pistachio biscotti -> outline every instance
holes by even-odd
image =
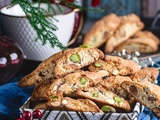
[[[122,18],[121,23],[117,30],[115,31],[114,35],[113,35],[106,41],[105,50],[104,49],[105,53],[109,53],[113,51],[114,49],[115,48],[122,43],[132,36],[137,32],[143,29],[144,28],[144,24],[136,14],[128,14],[130,15],[122,16]]]
[[[92,45],[97,48],[101,46],[102,44],[106,42],[106,41],[110,36],[114,34],[115,30],[117,29],[120,24],[121,19],[115,14],[110,14],[106,16],[105,16],[101,19],[96,22],[95,23],[85,35],[84,39],[83,44],[87,44]]]
[[[140,68],[138,64],[132,60],[126,60],[120,57],[116,56],[114,56],[106,55],[104,60],[98,60],[94,63],[89,66],[88,69],[93,72],[97,72],[103,77],[109,76],[124,75],[129,75],[133,74],[139,70],[140,70]]]
[[[28,75],[27,75],[21,79],[18,83],[18,86],[22,87],[27,86],[36,86],[43,81],[47,80],[51,80],[51,79],[64,77],[66,75],[82,68],[90,64],[95,62],[96,60],[104,58],[104,53],[100,50],[96,48],[77,47],[77,48],[72,49],[68,49],[53,55],[47,59],[43,61],[42,62],[33,72]]]
[[[131,109],[129,103],[123,98],[108,90],[107,90],[101,86],[99,85],[97,86],[84,88],[78,89],[76,93],[77,95],[78,96],[83,98],[92,100],[93,101],[99,106],[101,107],[105,105],[109,105],[114,107],[115,108],[127,111],[131,111],[129,110]]]
[[[99,83],[102,79],[100,75],[98,73],[85,71],[78,71],[74,73],[71,73],[62,78],[56,79],[50,80],[52,81],[45,81],[41,84],[40,84],[34,89],[32,94],[31,97],[32,100],[48,100],[57,94],[57,96],[58,96],[62,95],[57,93],[60,93],[56,91],[60,91],[62,92],[64,96],[73,96],[73,93],[77,91],[80,88],[85,87],[94,86]]]

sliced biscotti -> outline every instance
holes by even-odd
[[[159,86],[149,82],[150,81],[136,82],[130,81],[126,81],[121,84],[121,85],[124,90],[128,90],[126,91],[130,94],[139,102],[153,112],[156,116],[160,118],[160,95],[158,91],[160,91],[160,87]]]
[[[159,38],[150,31],[146,30],[142,31],[138,31],[136,34],[135,33],[133,37],[140,38],[150,38],[154,40],[157,44],[158,46],[160,43],[160,42]]]
[[[128,97],[128,93],[123,89],[121,87],[121,83],[125,81],[133,81],[129,78],[131,77],[125,76],[111,76],[109,77],[104,78],[102,81],[101,80],[99,84],[103,86],[106,90],[109,90],[115,93],[121,97],[125,98],[126,99],[130,98]]]
[[[100,110],[98,106],[92,101],[88,99],[75,99],[68,97],[64,97],[62,101],[62,104],[67,110],[74,111],[89,112],[102,112],[102,110]]]
[[[136,14],[128,14],[130,15],[122,16],[122,18],[121,23],[118,29],[115,31],[114,35],[113,35],[106,41],[105,50],[104,49],[105,53],[109,53],[113,51],[115,47],[116,47],[125,41],[132,36],[137,32],[143,29],[144,28],[144,24]]]
[[[131,77],[132,81],[136,81],[139,82],[145,80],[149,81],[153,83],[157,78],[159,74],[159,70],[157,68],[151,67],[144,67],[146,68],[142,68],[138,71],[132,75],[130,75],[130,79]]]
[[[84,98],[89,99],[93,101],[100,107],[104,106],[105,105],[109,105],[114,107],[115,108],[127,111],[130,111],[130,106],[128,102],[123,98],[108,90],[107,90],[101,86],[99,84],[98,86],[83,88],[78,89],[76,93],[77,96]]]
[[[121,19],[115,14],[110,14],[106,16],[105,16],[101,19],[94,23],[93,25],[85,35],[83,44],[86,44],[93,45],[93,47],[97,47],[96,48],[101,46],[112,34],[113,36],[113,34],[120,24]]]
[[[97,73],[86,71],[78,71],[74,73],[71,73],[62,78],[56,79],[53,80],[48,82],[46,81],[42,82],[44,83],[39,85],[33,90],[31,97],[33,100],[50,100],[53,96],[57,96],[56,95],[57,91],[62,91],[64,96],[72,96],[75,91],[80,88],[83,87],[95,86],[97,84],[102,80],[101,76]],[[57,94],[58,97],[60,95],[58,94]]]
[[[114,50],[117,51],[122,51],[124,49],[128,52],[130,52],[128,53],[139,51],[137,52],[144,53],[152,53],[157,51],[158,49],[158,45],[153,39],[148,37],[144,38],[145,37],[141,37],[139,38],[131,38],[117,46]]]
[[[89,65],[90,64],[95,62],[96,60],[104,58],[104,53],[100,50],[96,48],[92,48],[78,47],[79,48],[74,48],[73,50],[66,54],[62,57],[56,61],[56,65],[54,69],[55,77],[58,78],[62,77],[68,74],[69,73],[75,72],[74,71],[82,68]]]
[[[140,68],[138,64],[132,60],[126,60],[120,57],[107,55],[105,56],[105,60],[98,60],[94,63],[92,64],[88,67],[89,71],[97,72],[103,77],[115,75],[129,75],[133,74],[139,70]]]
[[[18,82],[18,86],[22,87],[31,86],[37,86],[40,82],[50,79],[54,78],[54,73],[53,69],[54,69],[56,64],[55,63],[56,60],[60,58],[68,52],[72,50],[71,49],[67,49],[63,51],[55,54],[51,56],[47,59],[41,62],[35,70],[29,74],[25,76]]]

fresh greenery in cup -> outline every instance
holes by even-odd
[[[65,46],[59,41],[57,37],[54,33],[58,28],[57,27],[51,20],[47,18],[47,20],[45,15],[48,14],[51,9],[53,13],[56,14],[56,12],[52,6],[51,5],[50,0],[37,0],[38,3],[44,2],[48,3],[48,11],[45,10],[39,6],[35,6],[28,0],[13,0],[11,1],[12,5],[19,4],[22,9],[26,15],[26,16],[29,21],[29,22],[35,31],[36,31],[37,35],[36,41],[40,39],[43,45],[47,43],[48,42],[50,43],[52,48],[54,48],[56,46],[63,50],[64,49],[68,47],[66,46]],[[62,11],[64,10],[60,7],[59,3],[62,3],[66,5],[71,7],[78,8],[81,10],[85,10],[87,9],[80,6],[73,2],[69,2],[68,0],[54,0],[56,5],[57,5],[60,11]],[[96,11],[100,12],[103,10],[96,9],[92,9],[92,11]]]

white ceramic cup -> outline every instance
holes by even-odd
[[[19,5],[15,5],[15,6],[7,8],[7,6],[1,8],[0,13],[0,18],[1,30],[2,34],[4,34],[15,40],[19,45],[22,49],[26,58],[25,59],[31,60],[42,61],[46,59],[51,56],[51,55],[61,51],[61,49],[55,46],[55,48],[52,48],[49,42],[44,45],[41,44],[43,43],[39,40],[35,42],[36,37],[37,39],[37,34],[33,28],[30,24],[23,11]],[[71,38],[73,32],[75,20],[75,15],[76,11],[75,10],[63,5],[60,6],[63,8],[64,13],[58,12],[57,13],[57,14],[50,17],[54,23],[58,28],[58,30],[54,32],[60,42],[65,46],[67,46]],[[42,6],[42,7],[47,10],[48,6],[44,3],[40,5]],[[56,11],[59,11],[55,4],[52,4]],[[58,20],[58,22],[57,23],[54,19]]]

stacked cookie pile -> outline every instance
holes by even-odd
[[[94,23],[93,25],[85,35],[84,38],[83,44],[88,44],[92,45],[97,48],[102,47],[100,46],[104,45],[104,52],[106,53],[110,53],[113,51],[120,51],[123,49],[124,49],[129,52],[133,52],[137,51],[141,53],[152,53],[157,51],[160,44],[159,42],[159,38],[154,35],[151,31],[143,30],[144,26],[144,24],[136,14],[130,14],[123,16],[118,16],[115,14],[110,14],[106,16],[105,16],[99,20]]]
[[[153,84],[153,82],[157,77],[159,73],[158,69],[150,67],[140,68],[138,64],[132,60],[127,60],[117,56],[104,55],[102,51],[96,48],[91,48],[87,46],[83,45],[73,49],[68,49],[53,55],[47,59],[42,62],[34,71],[27,75],[19,81],[18,86],[21,87],[31,86],[35,86],[35,87],[31,96],[31,101],[34,103],[33,108],[37,109],[60,110],[91,112],[130,112],[137,101],[138,101],[147,107],[151,110],[158,116],[160,112],[159,110],[160,102],[159,100],[160,98],[157,92],[160,88],[158,85]]]

